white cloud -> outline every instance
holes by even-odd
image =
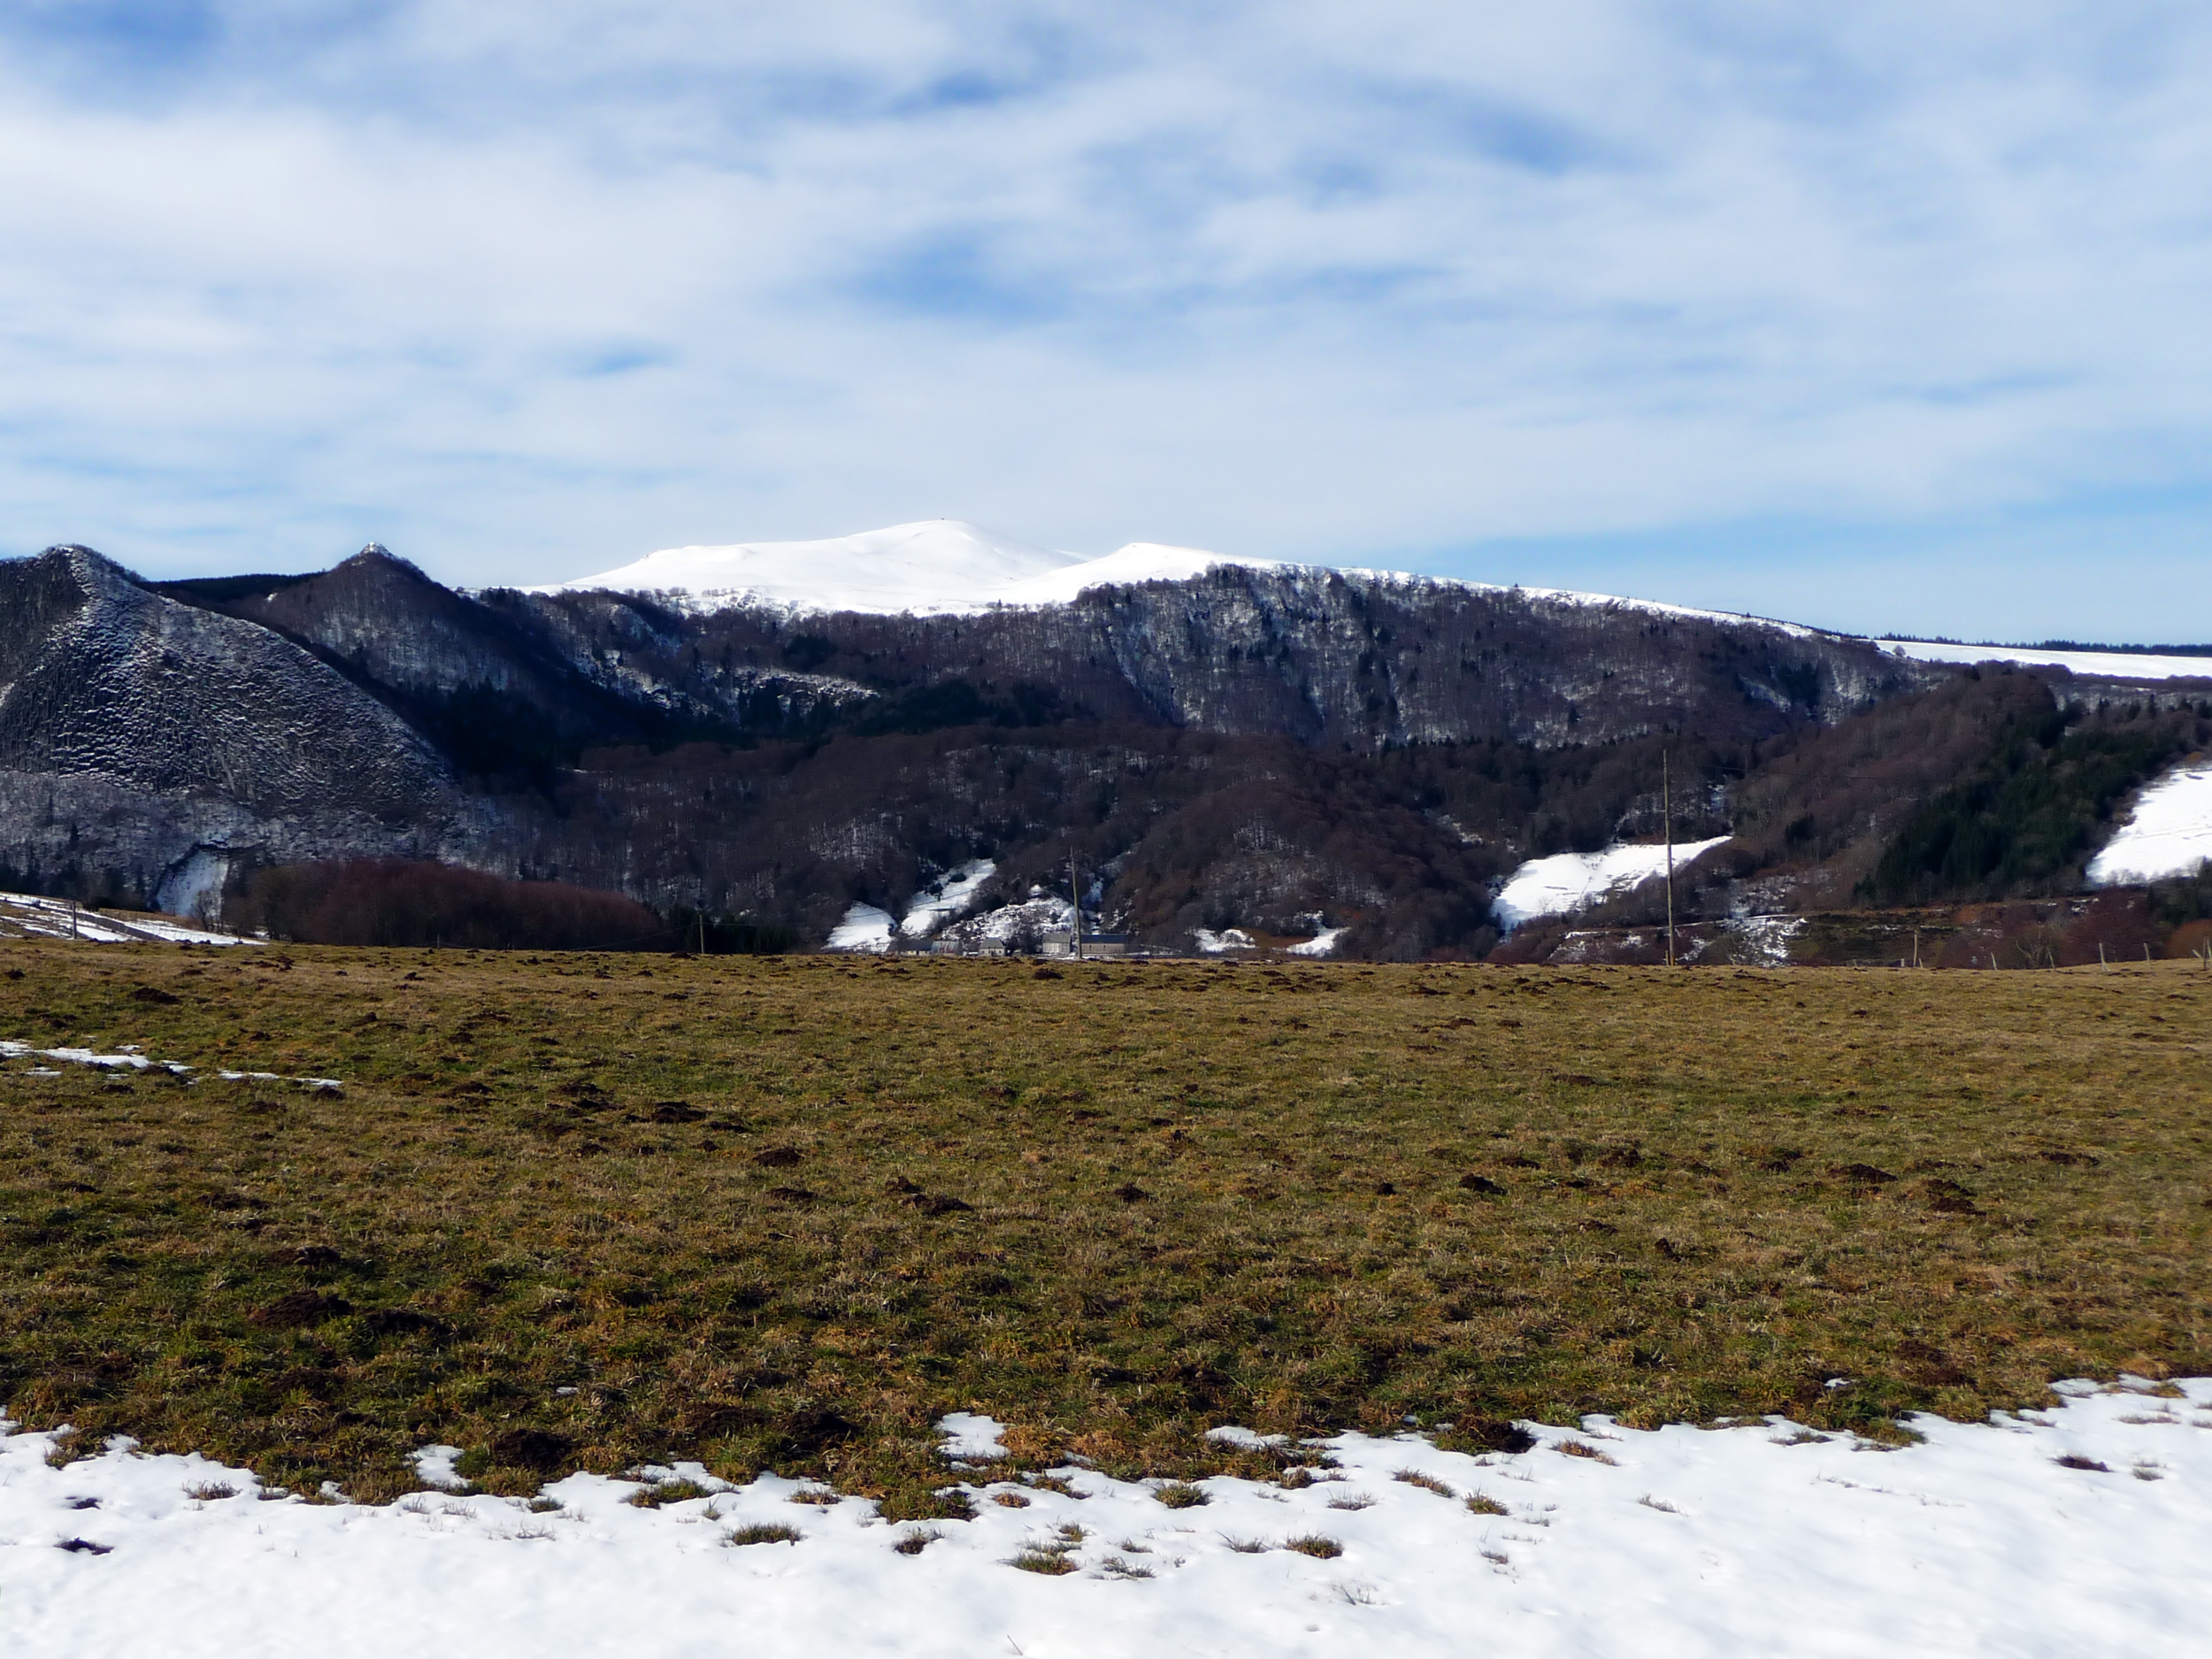
[[[2055,588],[2097,523],[2142,536],[2106,629],[2144,631],[2212,580],[2171,550],[2204,526],[2212,341],[2200,324],[2212,159],[2212,20],[2179,8],[1689,6],[1191,6],[581,4],[227,5],[163,42],[38,24],[0,35],[0,432],[8,547],[81,538],[153,569],[315,565],[374,534],[454,579],[538,580],[610,566],[662,544],[833,533],[943,512],[1091,552],[1141,537],[1288,557],[1403,563],[1624,588],[1649,571],[1678,598],[1957,632],[1999,574],[2053,586],[2034,629],[2079,632],[2084,607]],[[1886,616],[1839,572],[1910,546],[1915,582]],[[1773,547],[1837,565],[1823,589]]]

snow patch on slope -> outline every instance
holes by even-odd
[[[54,1468],[55,1434],[0,1432],[0,1593],[12,1659],[273,1656],[310,1644],[327,1659],[449,1650],[486,1659],[612,1652],[649,1659],[739,1648],[754,1659],[1010,1654],[1139,1659],[1171,1652],[1325,1659],[1663,1654],[1678,1659],[1813,1652],[1846,1659],[1940,1654],[2195,1655],[2212,1619],[2201,1540],[2212,1532],[2212,1380],[2169,1386],[2060,1385],[2063,1406],[1974,1425],[1915,1417],[1923,1443],[1892,1451],[1771,1418],[1724,1429],[1527,1425],[1539,1446],[1517,1456],[1451,1454],[1417,1436],[1343,1435],[1318,1444],[1335,1465],[1302,1490],[1224,1477],[1203,1480],[1204,1508],[1168,1509],[1151,1485],[1070,1466],[1054,1471],[1071,1494],[967,1472],[980,1490],[973,1520],[897,1525],[864,1500],[822,1502],[820,1488],[770,1474],[733,1488],[695,1464],[559,1480],[537,1514],[522,1499],[424,1491],[388,1506],[309,1502],[199,1456],[137,1455],[127,1441]],[[941,1424],[964,1463],[997,1448],[997,1423],[975,1416]],[[645,1486],[680,1478],[710,1494],[642,1509],[627,1502]],[[1024,1549],[1058,1554],[1070,1571],[1049,1577],[1010,1565]],[[426,1448],[418,1469],[443,1486],[457,1479],[445,1448]],[[798,1541],[731,1546],[745,1526],[793,1529]],[[1292,1539],[1326,1540],[1333,1557],[1289,1550]],[[1462,1500],[1479,1494],[1502,1513],[1475,1513]],[[1571,1441],[1603,1456],[1560,1455]]]
[[[2090,863],[2085,872],[2092,886],[2107,886],[2146,882],[2189,875],[2212,857],[2212,763],[2177,767],[2144,788],[2129,819]]]
[[[1540,917],[1571,914],[1666,872],[1667,853],[1664,845],[1617,845],[1594,854],[1566,853],[1529,861],[1518,866],[1494,901],[1494,911],[1508,932]],[[1696,858],[1732,839],[1726,836],[1674,845],[1673,860],[1678,873]]]
[[[859,902],[852,905],[826,942],[826,949],[836,951],[887,953],[901,938],[912,941],[926,940],[961,917],[997,870],[995,861],[979,858],[953,871],[914,895],[903,918],[896,920],[882,908]],[[1009,938],[1018,928],[1020,907],[1009,907],[964,925],[966,930],[987,937]],[[989,933],[995,921],[999,933]]]
[[[979,858],[948,874],[934,886],[916,895],[900,926],[901,933],[910,938],[925,938],[963,912],[997,869],[995,861]]]
[[[135,912],[123,918],[100,911],[80,909],[73,912],[68,902],[39,895],[0,892],[0,937],[12,928],[23,935],[63,939],[94,943],[136,943],[157,942],[219,945],[259,944],[265,941],[211,932],[164,918]]]
[[[825,946],[829,950],[882,953],[890,950],[894,936],[894,919],[887,911],[872,905],[857,902],[849,907],[841,922],[833,930]]]

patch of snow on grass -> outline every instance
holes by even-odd
[[[461,1448],[446,1445],[432,1445],[419,1449],[411,1455],[418,1479],[425,1486],[442,1491],[463,1491],[471,1484],[457,1473],[457,1463],[462,1455]]]
[[[963,912],[997,869],[995,861],[979,858],[947,875],[935,887],[916,895],[899,929],[908,937],[925,938]]]
[[[953,1412],[941,1418],[937,1425],[940,1455],[950,1462],[985,1462],[1001,1460],[1008,1455],[1002,1442],[1005,1426],[989,1416],[966,1412]]]
[[[127,1069],[141,1071],[157,1069],[180,1074],[190,1072],[191,1067],[181,1063],[152,1061],[139,1051],[137,1045],[126,1045],[119,1052],[105,1053],[75,1047],[40,1049],[20,1041],[0,1041],[0,1058],[31,1056],[51,1059],[105,1070]]]
[[[890,914],[879,908],[864,903],[855,903],[849,909],[842,921],[832,932],[825,946],[829,950],[887,953],[893,942],[894,923]]]
[[[1664,873],[1668,857],[1664,845],[1617,845],[1594,854],[1564,853],[1529,861],[1517,868],[1494,902],[1494,911],[1508,932],[1536,918],[1570,914]],[[1674,845],[1673,860],[1678,874],[1696,858],[1732,839],[1724,837]]]
[[[1205,1437],[1208,1440],[1247,1450],[1263,1450],[1287,1444],[1290,1437],[1283,1434],[1261,1434],[1240,1425],[1220,1425],[1207,1431]]]
[[[105,1053],[75,1046],[41,1049],[21,1041],[0,1040],[0,1060],[29,1056],[103,1069],[162,1070],[191,1080],[196,1067],[182,1062],[150,1060],[135,1045],[123,1045],[118,1052]],[[273,1072],[218,1070],[214,1075],[225,1079],[290,1082],[318,1089],[341,1089],[344,1087],[341,1079],[318,1077],[290,1077]],[[59,1076],[59,1072],[34,1067],[28,1075]]]
[[[1288,947],[1288,954],[1298,956],[1322,957],[1328,956],[1333,951],[1336,942],[1347,930],[1342,927],[1324,929],[1310,940]]]
[[[1194,930],[1194,938],[1200,949],[1206,954],[1216,955],[1236,950],[1256,949],[1256,944],[1252,935],[1240,928],[1231,927],[1217,932],[1202,928]]]
[[[2146,882],[2188,875],[2212,857],[2212,764],[2179,766],[2144,788],[2128,820],[2086,866],[2091,885],[2104,886]]]
[[[1115,1481],[1083,1467],[1054,1471],[1069,1491],[983,1479],[973,1520],[887,1524],[871,1502],[794,1502],[814,1487],[777,1476],[649,1509],[629,1502],[649,1479],[572,1475],[536,1500],[422,1493],[385,1507],[311,1503],[198,1457],[137,1455],[126,1440],[55,1469],[50,1432],[0,1437],[0,1594],[11,1659],[276,1656],[309,1642],[326,1659],[387,1659],[396,1651],[462,1651],[477,1659],[609,1652],[649,1659],[739,1647],[752,1659],[1002,1654],[1142,1659],[1170,1652],[1324,1659],[1663,1654],[1678,1659],[1816,1652],[1839,1659],[1940,1654],[2195,1655],[2212,1624],[2212,1578],[2200,1570],[2212,1494],[2212,1379],[2154,1399],[2147,1386],[2069,1388],[2063,1407],[1976,1425],[1915,1418],[1923,1443],[1889,1452],[1774,1419],[1723,1429],[1528,1426],[1540,1444],[1521,1455],[1452,1454],[1417,1436],[1341,1435],[1323,1443],[1330,1478],[1299,1489],[1222,1477],[1202,1482],[1203,1504],[1171,1509],[1150,1483]],[[1064,1574],[1018,1571],[1023,1555],[1064,1560]],[[950,1442],[968,1447],[987,1419],[968,1417]]]
[[[1894,655],[1914,660],[1967,664],[1994,661],[2032,666],[2059,666],[2082,676],[2128,680],[2212,679],[2212,657],[2062,650],[1924,641],[1869,641]]]

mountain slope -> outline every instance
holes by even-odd
[[[1020,685],[1048,689],[1061,707],[1103,718],[1363,748],[1494,738],[1542,744],[1597,742],[1675,726],[1737,736],[1768,735],[1806,721],[1829,721],[1902,691],[1941,682],[1954,671],[1893,657],[1869,642],[1746,618],[1531,591],[1288,566],[1214,565],[1198,576],[1090,587],[1071,603],[961,614],[805,613],[743,604],[684,615],[644,597],[597,592],[487,597],[596,661],[614,657],[664,691],[741,718],[758,677],[798,669],[848,685],[856,696],[894,697],[956,682],[1003,694]]]
[[[1169,946],[1233,927],[1275,937],[1336,933],[1343,950],[1395,956],[1486,949],[1497,887],[1525,860],[1658,836],[1663,760],[1681,840],[1735,839],[1698,864],[1690,909],[1855,891],[1914,815],[1989,757],[2008,721],[2118,719],[2105,688],[2053,670],[2005,675],[1898,657],[1875,643],[1753,618],[1575,595],[1263,564],[1140,545],[1093,562],[1025,549],[965,526],[936,524],[821,543],[747,544],[691,561],[683,592],[450,590],[375,547],[319,575],[144,585],[82,549],[0,567],[0,860],[20,886],[127,890],[178,909],[247,864],[389,852],[449,858],[502,874],[557,878],[826,936],[856,902],[896,916],[947,872],[989,863],[973,905],[1016,904],[1082,872],[1094,918]],[[2125,695],[2168,724],[2195,718],[2185,686]]]

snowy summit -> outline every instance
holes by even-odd
[[[1133,542],[1099,557],[1037,547],[968,521],[942,518],[834,537],[671,548],[598,574],[524,589],[535,594],[596,591],[649,595],[685,610],[703,612],[735,605],[764,605],[791,614],[969,615],[1002,606],[1023,608],[1069,604],[1091,588],[1190,580],[1218,566],[1259,570],[1339,570],[1347,577],[1392,584],[1418,584],[1494,593],[1516,592],[1532,602],[1579,607],[1624,607],[1661,615],[1762,626],[1806,638],[1824,632],[1786,621],[1685,605],[1570,590],[1479,582],[1353,566],[1312,566],[1154,542]],[[1962,664],[1993,660],[2069,668],[2077,673],[2137,680],[2212,676],[2212,658],[1953,645],[1941,642],[1883,641],[1883,648],[1902,657]]]
[[[533,593],[599,590],[664,594],[701,605],[743,603],[765,603],[799,613],[966,614],[999,605],[1035,606],[1070,603],[1087,588],[1106,584],[1185,580],[1224,563],[1271,569],[1274,560],[1229,560],[1208,550],[1134,542],[1101,557],[1038,549],[964,520],[941,519],[906,524],[842,537],[665,549],[628,565],[572,581],[532,588]]]

